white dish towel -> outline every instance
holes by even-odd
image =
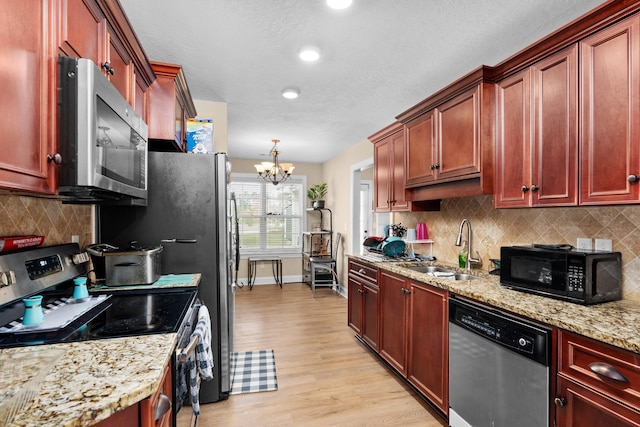
[[[194,330],[191,335],[191,339],[197,336],[198,340],[194,354],[195,360],[191,359],[189,361],[190,382],[189,380],[192,408],[195,415],[200,415],[199,398],[199,387],[200,383],[199,378],[203,380],[211,380],[213,377],[213,371],[214,363],[211,348],[211,324],[209,312],[206,306],[202,305],[199,309],[198,316],[198,321]]]

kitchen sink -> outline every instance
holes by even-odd
[[[417,272],[421,273],[425,273],[431,276],[436,277],[443,279],[454,280],[472,280],[481,279],[480,277],[471,274],[463,273],[458,273],[454,270],[444,268],[435,266],[408,266],[407,269]]]
[[[434,266],[411,266],[407,267],[404,267],[410,270],[422,273],[434,273],[438,272],[443,273],[454,273],[454,271]]]

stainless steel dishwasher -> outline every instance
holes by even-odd
[[[488,307],[457,298],[451,298],[449,305],[449,378],[450,403],[449,424],[453,427],[549,427],[550,371],[550,330]]]

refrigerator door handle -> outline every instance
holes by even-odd
[[[197,239],[177,239],[173,238],[175,239],[163,239],[159,242],[164,243],[197,243]]]

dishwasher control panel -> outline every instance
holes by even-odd
[[[551,331],[541,326],[530,323],[524,319],[520,319],[483,305],[452,298],[450,299],[449,316],[450,323],[455,324],[497,343],[533,360],[548,366],[550,359],[550,337]]]

